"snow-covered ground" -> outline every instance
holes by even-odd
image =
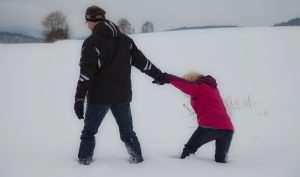
[[[132,108],[135,129],[140,140],[145,160],[142,164],[129,164],[126,150],[119,138],[117,126],[111,113],[107,115],[99,129],[95,154],[96,161],[89,166],[80,166],[76,161],[83,121],[78,120],[73,112],[73,103],[76,84],[79,74],[79,60],[82,41],[62,41],[52,44],[0,45],[0,177],[70,177],[123,176],[134,177],[155,176],[190,177],[197,176],[214,177],[218,176],[239,177],[298,177],[300,173],[300,121],[299,117],[300,83],[300,27],[261,27],[259,28],[239,28],[195,30],[132,35],[139,47],[151,61],[164,71],[180,76],[189,71],[197,71],[215,76],[218,81],[220,90],[231,114],[236,130],[230,151],[228,164],[218,164],[213,161],[214,151],[214,142],[210,143],[202,147],[195,155],[184,160],[177,159],[184,145],[195,129],[196,124],[194,115],[187,109],[190,108],[188,97],[169,85],[160,86],[151,84],[151,79],[134,68],[132,73],[133,87],[133,97]]]

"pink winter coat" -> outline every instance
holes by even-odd
[[[169,75],[169,77],[171,84],[185,93],[191,96],[191,104],[196,113],[199,126],[203,127],[214,128],[218,129],[235,130],[229,116],[228,115],[222,99],[218,90],[216,80],[212,76],[208,75],[198,79],[197,81],[193,82],[188,81],[173,75]]]

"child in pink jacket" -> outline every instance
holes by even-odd
[[[227,154],[229,150],[232,138],[234,132],[234,128],[230,119],[228,115],[222,99],[218,90],[216,80],[210,75],[206,76],[196,73],[190,73],[185,75],[183,79],[173,75],[167,74],[167,80],[174,86],[186,94],[190,95],[191,100],[191,104],[193,108],[197,115],[198,127],[189,140],[185,146],[182,153],[181,158],[182,159],[196,152],[198,148],[207,143],[216,139],[215,162],[227,163]]]

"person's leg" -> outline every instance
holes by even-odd
[[[218,137],[218,133],[213,129],[207,128],[203,128],[199,126],[193,134],[185,146],[182,153],[181,158],[182,159],[183,159],[191,154],[194,154],[197,150],[198,148],[207,143],[214,140]]]
[[[95,146],[95,136],[94,136],[98,131],[98,129],[102,121],[106,114],[109,109],[110,105],[100,105],[88,104],[84,121],[84,127],[82,131],[81,137],[81,141],[78,156],[79,160],[87,160],[91,161],[93,154]]]
[[[221,138],[216,139],[216,145],[215,160],[216,162],[225,163],[227,162],[227,156],[230,146],[233,135],[233,131],[227,130],[223,130],[223,136],[219,137]]]
[[[121,140],[124,142],[128,152],[130,156],[130,161],[133,163],[138,163],[143,161],[142,153],[139,141],[133,129],[132,121],[132,117],[129,103],[125,103],[127,104],[114,104],[111,106],[111,110],[115,118],[119,128],[120,136]]]

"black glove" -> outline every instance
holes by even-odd
[[[154,84],[163,85],[167,83],[170,83],[170,79],[168,73],[163,73],[155,80],[151,82]]]
[[[83,115],[84,113],[84,99],[75,99],[74,109],[76,116],[77,114],[78,119],[84,119]]]

